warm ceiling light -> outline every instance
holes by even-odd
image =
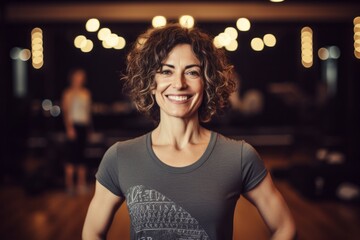
[[[86,23],[85,27],[88,32],[95,32],[99,29],[100,25],[100,24],[99,20],[95,18],[90,18],[92,19],[89,19]]]
[[[238,43],[236,39],[232,40],[229,44],[225,46],[225,49],[229,51],[235,51],[238,47]]]
[[[250,21],[246,18],[239,18],[236,23],[237,28],[241,31],[249,31],[249,30],[251,26],[251,25]]]
[[[330,54],[329,53],[328,49],[323,47],[324,48],[320,48],[318,51],[318,55],[321,60],[326,60],[328,59]]]
[[[110,29],[108,28],[101,28],[98,33],[97,35],[99,40],[104,41],[111,33]]]
[[[152,20],[152,26],[155,28],[161,27],[166,25],[167,21],[165,17],[163,16],[155,16]]]
[[[77,48],[81,48],[85,46],[86,44],[86,40],[87,40],[85,36],[81,35],[77,35],[79,36],[75,37],[74,42],[74,46]]]
[[[274,47],[276,44],[276,39],[274,35],[272,34],[268,34],[264,35],[263,39],[264,43],[267,47]]]
[[[84,42],[87,42],[84,44],[86,45],[82,47],[81,50],[81,51],[86,53],[91,51],[93,48],[93,42],[91,40],[88,39]]]
[[[213,43],[216,48],[220,48],[224,46],[221,44],[219,36],[217,36],[213,39]]]
[[[285,0],[270,0],[270,2],[279,3],[279,2],[283,2]]]
[[[262,51],[264,47],[264,43],[262,39],[260,38],[253,38],[251,42],[251,46],[254,51]]]
[[[236,29],[232,27],[227,27],[224,32],[229,35],[232,40],[236,40],[238,36],[238,33]]]
[[[118,49],[119,50],[124,48],[126,44],[126,41],[123,37],[119,36],[118,39],[118,43],[115,47],[114,45],[114,49]]]
[[[219,41],[222,46],[224,46],[229,45],[232,39],[231,38],[227,33],[223,32],[224,33],[221,33],[217,36],[219,36]]]
[[[194,25],[195,21],[193,17],[189,15],[184,15],[180,17],[179,20],[180,25],[185,28],[192,28]]]
[[[28,61],[30,59],[31,55],[31,51],[28,49],[22,49],[19,54],[19,56],[20,60],[24,61]]]

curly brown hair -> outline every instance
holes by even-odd
[[[191,45],[193,51],[200,62],[202,74],[204,81],[204,96],[199,111],[199,121],[206,122],[210,121],[213,115],[225,108],[229,104],[228,100],[229,96],[236,88],[236,83],[232,76],[232,71],[233,67],[227,60],[224,50],[215,48],[212,41],[212,37],[206,33],[196,28],[189,29],[182,27],[178,24],[169,24],[163,27],[150,29],[141,35],[140,35],[128,55],[126,73],[122,80],[124,80],[124,90],[130,97],[139,111],[149,116],[158,123],[160,116],[159,111],[159,107],[156,103],[152,90],[156,89],[155,75],[170,52],[176,45],[183,44],[187,44]]]

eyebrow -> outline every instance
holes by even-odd
[[[184,68],[187,69],[194,67],[198,67],[201,68],[201,66],[197,64],[190,64],[192,65],[188,65]],[[161,64],[161,67],[167,66],[168,67],[175,69],[175,66],[170,64]]]

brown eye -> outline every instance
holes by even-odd
[[[200,75],[200,73],[199,72],[194,70],[195,71],[190,71],[185,74],[188,75],[192,77],[199,77]]]
[[[166,75],[167,76],[172,74],[173,73],[169,70],[163,70],[160,72],[162,75]]]

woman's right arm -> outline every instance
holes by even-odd
[[[96,180],[95,193],[89,207],[82,232],[82,236],[83,240],[93,240],[106,239],[106,237],[108,230],[111,225],[114,216],[116,212],[121,205],[124,200],[120,197],[115,195],[97,181]]]

